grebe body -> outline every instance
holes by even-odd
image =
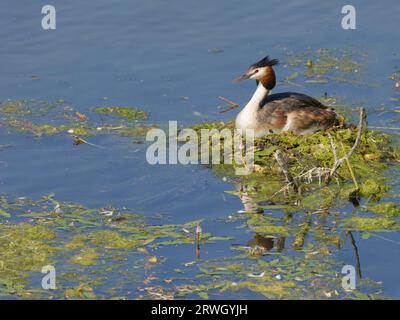
[[[271,60],[267,57],[249,67],[246,73],[238,78],[237,81],[249,79],[255,79],[257,82],[257,88],[249,102],[237,116],[235,123],[236,128],[244,130],[249,129],[253,129],[257,138],[269,133],[278,133],[286,131],[291,131],[296,134],[301,135],[309,134],[329,128],[337,123],[336,113],[333,109],[325,106],[317,100],[304,94],[292,92],[288,92],[273,94],[270,93],[276,84],[276,77],[272,66],[278,64],[277,60]]]

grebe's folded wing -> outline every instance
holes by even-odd
[[[267,105],[271,105],[275,106],[280,105],[289,112],[295,109],[314,107],[316,108],[327,109],[328,107],[324,105],[316,99],[304,94],[292,92],[286,92],[282,93],[279,93],[268,95],[262,102],[260,106],[263,107]]]
[[[288,92],[269,95],[264,101],[257,114],[257,121],[272,130],[292,131],[298,134],[305,134],[314,132],[334,125],[337,121],[335,111],[331,108],[325,106],[317,100],[304,94]]]

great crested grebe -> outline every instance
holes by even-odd
[[[250,66],[245,73],[234,81],[237,82],[248,79],[255,79],[257,83],[257,88],[250,100],[241,112],[237,115],[235,124],[237,129],[253,129],[256,137],[262,136],[268,133],[277,133],[285,131],[291,131],[296,134],[303,135],[313,133],[317,131],[329,128],[337,123],[336,113],[332,108],[328,108],[315,99],[304,94],[289,92],[271,94],[271,90],[276,86],[276,78],[275,73],[272,67],[278,63],[277,59],[270,60],[268,56],[258,62]]]

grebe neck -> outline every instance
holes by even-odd
[[[243,110],[244,111],[255,111],[260,108],[260,105],[263,100],[270,94],[271,90],[265,88],[261,81],[260,81],[252,97]]]
[[[267,89],[260,81],[257,88],[249,102],[247,104],[237,116],[236,118],[235,125],[237,129],[245,130],[248,129],[255,129],[257,122],[257,115],[259,110],[261,106],[262,101],[269,95],[271,90]]]

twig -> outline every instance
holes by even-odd
[[[125,126],[121,125],[122,126],[112,127],[106,127],[107,130],[117,130],[125,128]]]
[[[277,150],[274,155],[275,158],[277,162],[284,174],[287,182],[288,184],[292,185],[294,191],[297,192],[299,191],[298,186],[291,173],[289,169],[281,151],[279,150]]]
[[[200,242],[201,237],[202,233],[202,229],[199,223],[196,227],[196,238],[197,242]]]
[[[359,189],[359,185],[358,184],[353,170],[349,160],[348,158],[344,159],[346,160],[346,164],[348,168],[353,181],[356,188],[357,189]],[[345,153],[345,149],[343,144],[341,141],[341,145],[343,152],[344,153]]]
[[[229,104],[230,105],[231,105],[230,107],[224,110],[220,111],[220,113],[224,113],[233,109],[240,107],[240,105],[224,97],[220,96],[218,98],[223,101]]]
[[[106,147],[95,144],[89,142],[77,136],[73,136],[74,140],[74,145],[77,146],[81,144],[85,144],[98,148],[103,148],[103,149]]]
[[[291,85],[296,86],[301,88],[306,92],[310,93],[311,95],[311,91],[304,86],[305,85],[298,84],[289,80],[285,80],[285,82]]]
[[[300,228],[299,233],[297,233],[292,244],[293,248],[295,248],[297,250],[303,248],[305,240],[306,237],[309,232],[312,221],[311,217],[308,213],[305,217],[304,222],[299,225]]]
[[[319,183],[320,185],[321,183],[322,177],[325,176],[329,175],[330,171],[330,168],[320,167],[313,167],[313,168],[301,174],[296,177],[296,181],[305,180],[307,183],[311,184],[313,180],[314,177],[318,177]]]
[[[334,157],[334,162],[335,164],[338,160],[336,146],[330,133],[328,133],[328,137],[330,141],[331,146],[333,155]]]
[[[351,231],[348,231],[348,233],[350,236],[352,246],[354,250],[356,261],[356,267],[357,273],[360,279],[362,278],[361,267],[359,254],[355,239]]]
[[[220,96],[218,98],[224,101],[233,106],[238,106],[240,105],[224,97]]]
[[[290,185],[290,184],[291,183],[287,184],[279,190],[273,194],[270,198],[271,199],[272,199],[277,195],[280,193],[285,191],[286,193],[286,189],[287,191]]]
[[[200,252],[201,252],[200,246],[200,242],[202,233],[202,229],[199,223],[196,228],[196,256],[199,260],[200,256]]]
[[[366,122],[366,116],[364,108],[360,107],[360,117],[358,126],[358,130],[355,142],[349,152],[339,159],[337,159],[336,147],[334,143],[332,138],[330,138],[331,140],[332,151],[334,155],[335,161],[330,173],[330,174],[327,179],[327,183],[330,180],[337,170],[342,164],[344,161],[348,161],[348,160],[351,156],[360,143],[363,130],[365,122]]]

